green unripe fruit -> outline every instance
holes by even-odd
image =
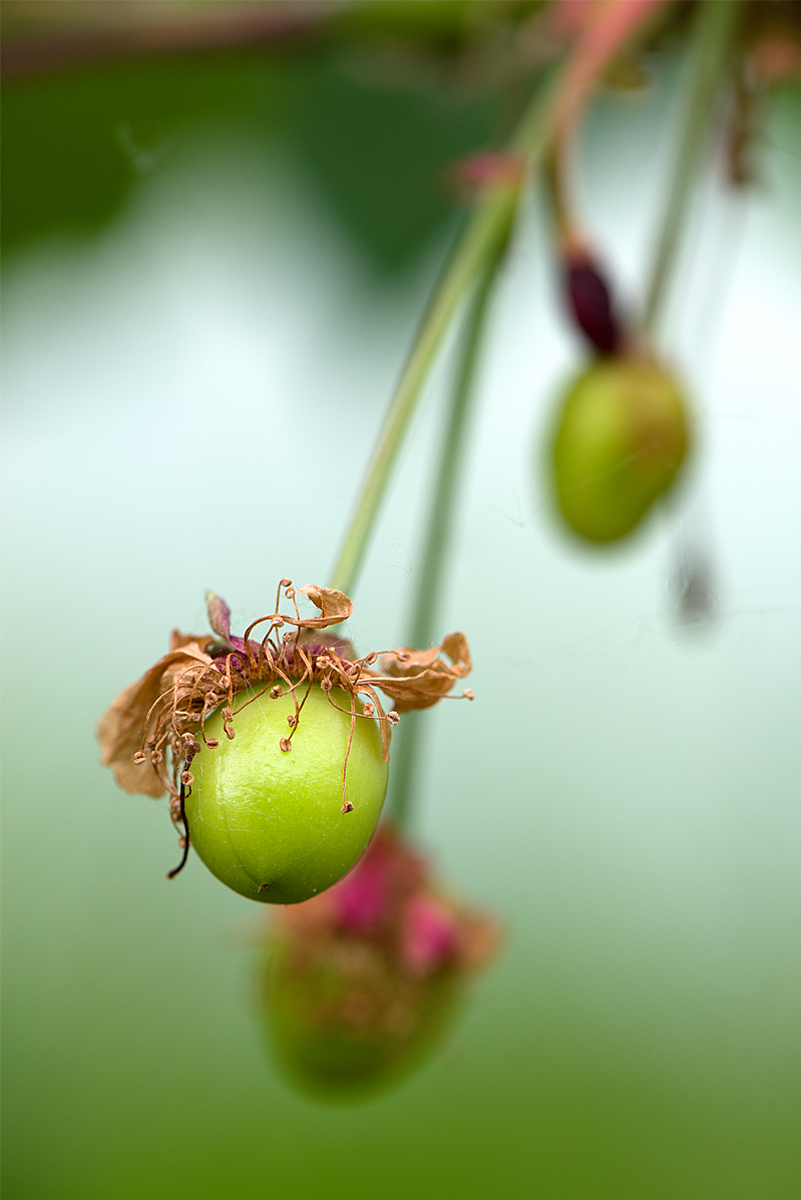
[[[657,498],[672,485],[687,449],[687,421],[683,399],[674,379],[661,366],[645,360],[610,358],[596,362],[572,385],[563,403],[552,448],[552,466],[556,501],[563,517],[576,533],[592,542],[603,543],[618,540],[634,529]]]
[[[316,683],[309,692],[287,753],[278,744],[291,732],[287,719],[296,713],[291,695],[272,699],[263,684],[235,694],[232,741],[225,736],[221,711],[206,721],[206,735],[219,741],[218,747],[203,747],[190,765],[194,781],[184,806],[192,845],[209,870],[232,889],[254,900],[280,904],[298,903],[331,886],[353,866],[363,852],[377,824],[386,791],[388,767],[383,760],[377,721],[358,717],[347,763],[346,794],[353,811],[342,812],[342,776],[351,730],[351,697],[339,689],[331,689],[331,700],[346,712],[338,711]]]
[[[347,962],[348,949],[354,964],[345,978],[337,963],[320,963],[315,970],[299,976],[286,947],[275,948],[265,979],[266,1024],[271,1044],[286,1072],[301,1090],[315,1097],[341,1103],[366,1099],[398,1082],[415,1069],[444,1040],[456,1016],[462,994],[461,981],[455,971],[446,971],[420,981],[390,974],[383,963],[370,954],[369,947],[343,945],[342,958]],[[349,995],[354,1013],[366,1012],[367,1020],[347,1024],[326,1019],[332,1008],[341,1004],[343,994]],[[393,1020],[380,1020],[393,994],[397,1010]]]

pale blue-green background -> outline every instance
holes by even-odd
[[[177,882],[164,880],[178,853],[164,804],[121,794],[97,763],[93,724],[115,694],[165,650],[170,629],[203,630],[206,585],[230,600],[237,629],[270,607],[278,577],[325,583],[369,447],[442,249],[439,243],[394,283],[379,283],[283,155],[226,128],[197,130],[163,152],[116,220],[88,241],[50,240],[17,255],[6,272],[4,709],[6,1189],[15,1200],[210,1197],[419,1197],[425,1200],[792,1200],[800,1190],[799,733],[801,310],[798,139],[787,111],[779,109],[765,141],[761,183],[737,200],[710,183],[695,219],[664,344],[685,372],[698,416],[697,450],[683,498],[619,552],[587,555],[566,539],[549,515],[539,449],[556,394],[581,357],[554,303],[553,271],[536,202],[525,212],[496,303],[441,629],[466,629],[475,655],[475,705],[444,704],[433,714],[420,775],[418,833],[461,894],[499,914],[509,933],[503,961],[476,986],[463,1020],[440,1055],[398,1091],[365,1107],[340,1111],[302,1101],[277,1077],[259,1032],[251,987],[256,906],[222,888],[194,859]],[[607,100],[588,128],[581,190],[596,233],[634,305],[648,249],[664,160],[651,150],[668,117],[664,105]],[[444,373],[439,371],[388,498],[359,590],[351,632],[362,651],[399,642],[420,556],[418,526]],[[678,621],[671,582],[686,554],[708,562],[717,602],[712,619],[691,628]]]

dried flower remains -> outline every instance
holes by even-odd
[[[265,1014],[276,1050],[296,1081],[331,1095],[362,1092],[389,1081],[411,1066],[446,1033],[464,984],[489,964],[499,949],[502,931],[489,915],[475,911],[441,890],[426,859],[385,822],[354,869],[330,889],[300,905],[279,908],[273,915],[266,943],[270,951],[262,983]]]
[[[230,634],[230,609],[220,597],[207,592],[207,611],[213,635],[172,633],[171,649],[135,683],[120,693],[98,724],[102,763],[112,768],[118,785],[126,791],[158,797],[169,791],[171,816],[176,826],[185,828],[183,805],[193,782],[190,764],[203,745],[213,749],[220,743],[206,734],[206,722],[213,712],[221,711],[225,736],[234,739],[236,714],[255,699],[291,696],[295,704],[279,748],[289,754],[311,686],[318,684],[334,707],[339,708],[331,692],[337,688],[349,695],[351,735],[359,719],[378,720],[384,761],[388,761],[391,732],[403,712],[430,707],[449,693],[457,681],[467,676],[472,666],[466,637],[460,633],[449,634],[440,645],[423,651],[407,647],[358,657],[348,640],[323,631],[350,618],[354,605],[342,591],[311,585],[295,589],[289,579],[280,580],[274,612],[252,621],[242,638]],[[309,599],[318,611],[314,616],[300,615],[298,592]],[[237,707],[237,693],[264,684]],[[348,753],[343,763],[343,811],[349,811],[344,790]],[[389,697],[395,706],[386,712],[377,690]],[[281,613],[282,592],[294,611]],[[252,636],[257,628],[267,626],[261,641]]]

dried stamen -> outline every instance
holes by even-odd
[[[294,712],[287,715],[288,735],[279,741],[281,751],[288,754],[313,685],[319,686],[332,706],[350,718],[350,732],[342,771],[342,812],[353,811],[346,794],[348,764],[357,719],[377,720],[384,759],[388,761],[391,732],[404,711],[428,707],[447,695],[455,682],[469,673],[471,664],[466,640],[462,634],[450,634],[441,645],[421,651],[407,647],[355,657],[346,640],[322,631],[349,619],[353,605],[344,593],[311,585],[296,590],[289,579],[280,580],[275,610],[250,624],[243,639],[230,635],[230,609],[220,597],[208,594],[209,619],[215,636],[173,634],[172,648],[143,678],[120,696],[103,719],[99,730],[105,763],[112,766],[122,787],[156,796],[165,789],[171,793],[170,813],[175,823],[184,830],[182,861],[169,877],[176,875],[187,859],[189,834],[183,805],[192,788],[191,760],[203,747],[218,749],[218,738],[206,736],[205,723],[213,713],[220,713],[226,738],[233,739],[235,714],[265,695],[275,699],[292,696]],[[297,599],[302,592],[320,610],[317,616],[301,618]],[[294,615],[278,612],[282,591],[292,604]],[[395,707],[386,713],[377,690],[389,696]],[[340,691],[349,695],[350,708],[342,707],[334,696]],[[254,629],[266,625],[268,631],[260,641],[250,637]],[[249,688],[254,694],[240,700],[239,695]]]

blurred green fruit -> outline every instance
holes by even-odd
[[[339,1102],[365,1098],[399,1081],[427,1057],[450,1030],[463,988],[461,975],[454,969],[441,970],[432,978],[412,978],[396,966],[370,942],[353,937],[341,939],[335,947],[326,947],[326,954],[298,956],[297,946],[278,945],[272,953],[265,978],[265,993],[270,1041],[289,1077],[307,1093]]]
[[[670,488],[685,457],[688,437],[684,401],[673,377],[652,361],[617,357],[598,361],[585,371],[569,390],[562,405],[552,449],[552,465],[555,496],[561,514],[576,534],[598,544],[618,540],[634,529],[657,498]]]
[[[261,984],[264,1016],[275,1051],[289,1076],[304,1090],[333,1101],[358,1100],[391,1085],[416,1067],[448,1033],[468,978],[489,962],[498,948],[499,932],[492,918],[470,911],[433,887],[428,861],[384,823],[354,870],[328,891],[302,905],[277,910],[270,923],[266,967]]]
[[[220,710],[206,722],[207,737],[219,740],[215,748],[204,746],[192,762],[193,785],[184,805],[192,846],[211,872],[232,889],[252,899],[274,904],[293,904],[307,899],[337,882],[358,860],[375,829],[385,796],[388,767],[383,760],[377,722],[361,717],[356,721],[347,767],[347,798],[353,805],[352,811],[342,812],[342,770],[351,730],[350,697],[335,687],[330,694],[339,711],[316,683],[310,687],[288,753],[278,744],[291,732],[287,719],[296,713],[291,695],[272,699],[263,684],[237,693],[234,700],[233,741],[226,738]]]

